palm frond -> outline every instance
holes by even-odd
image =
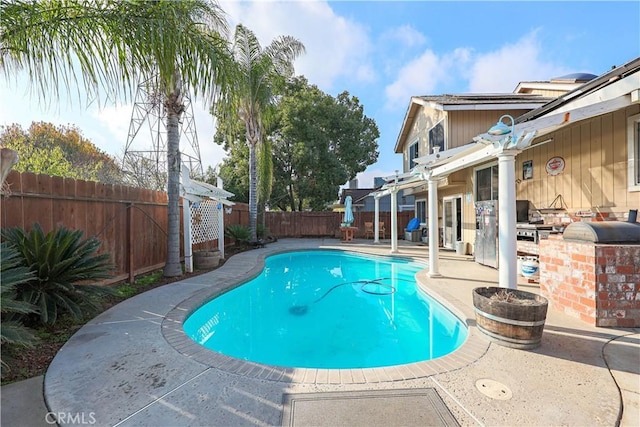
[[[32,347],[37,340],[37,338],[34,332],[17,321],[2,321],[2,327],[1,342],[4,343],[28,347]]]
[[[8,76],[25,69],[42,99],[51,94],[53,99],[59,98],[59,88],[65,88],[68,94],[75,89],[79,98],[83,87],[89,101],[99,98],[102,90],[109,98],[131,98],[133,88],[140,78],[158,72],[166,87],[170,87],[176,66],[183,81],[190,83],[195,94],[206,93],[219,77],[227,73],[219,73],[228,61],[224,59],[228,52],[222,43],[228,30],[224,12],[216,3],[203,0],[160,1],[78,0],[57,0],[0,2],[0,64]]]
[[[34,334],[19,321],[19,316],[35,313],[38,308],[27,301],[20,300],[17,295],[19,287],[27,283],[34,278],[34,274],[26,267],[21,264],[22,260],[18,251],[6,242],[1,242],[0,247],[0,292],[2,320],[2,324],[0,328],[0,342],[17,345],[31,346],[35,339]]]

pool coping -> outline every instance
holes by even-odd
[[[306,250],[338,250],[346,252],[364,253],[384,257],[403,257],[423,264],[425,260],[405,255],[382,254],[368,248],[345,247],[335,247],[262,250],[255,258],[255,263],[246,273],[217,281],[210,287],[203,289],[176,305],[164,318],[161,326],[162,336],[174,349],[183,355],[207,366],[234,374],[262,380],[301,384],[357,384],[390,382],[424,378],[460,369],[476,361],[487,352],[490,342],[482,337],[475,324],[473,310],[466,304],[451,295],[439,281],[428,277],[426,268],[415,274],[420,288],[450,311],[464,323],[468,330],[467,339],[456,351],[435,359],[387,367],[344,369],[292,368],[257,363],[228,356],[203,347],[187,336],[183,329],[183,323],[189,315],[212,299],[237,287],[260,274],[264,267],[266,257],[287,252]]]

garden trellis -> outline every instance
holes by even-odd
[[[224,259],[224,222],[225,206],[231,206],[235,204],[227,199],[235,195],[223,189],[222,179],[218,178],[217,186],[189,179],[189,168],[183,167],[181,178],[181,191],[183,199],[184,237],[185,263],[185,269],[188,273],[193,271],[193,245],[218,239],[218,249]]]

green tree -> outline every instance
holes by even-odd
[[[315,86],[309,85],[305,78],[299,77],[290,81],[275,110],[276,116],[267,139],[271,142],[274,178],[269,204],[282,210],[324,210],[337,196],[340,186],[377,160],[379,131],[375,122],[364,114],[364,109],[357,98],[344,91],[335,98],[323,92]],[[246,153],[229,143],[227,149],[230,156],[222,165],[221,170],[230,175],[229,180],[233,181],[238,171],[233,167],[246,161]],[[239,195],[242,188],[238,188],[234,194]]]
[[[166,111],[168,178],[167,186],[168,200],[167,259],[164,271],[165,277],[182,275],[179,252],[179,181],[180,165],[178,124],[184,107],[183,96],[187,89],[212,101],[220,90],[231,86],[223,85],[229,64],[228,44],[224,36],[227,26],[222,10],[214,3],[203,0],[158,1],[80,0],[5,1],[0,4],[0,64],[8,76],[24,68],[33,81],[32,85],[42,98],[57,99],[60,87],[79,90],[78,86],[82,85],[88,100],[92,101],[104,93],[110,98],[131,97],[132,89],[139,80],[158,74],[160,95]]]
[[[309,85],[305,78],[300,77],[288,83],[286,92],[281,100],[278,111],[280,134],[274,141],[274,162],[277,173],[273,196],[280,198],[279,207],[294,210],[324,210],[329,202],[335,200],[340,186],[377,160],[379,131],[374,120],[364,115],[364,109],[357,98],[344,91],[335,98],[323,92],[314,85]]]
[[[225,189],[235,195],[230,200],[237,202],[245,203],[249,203],[249,176],[247,172],[249,169],[249,148],[245,142],[246,129],[243,121],[238,118],[232,118],[219,109],[215,109],[212,113],[216,116],[216,121],[217,125],[214,140],[216,144],[221,145],[227,154],[227,158],[221,163],[219,170],[219,175],[223,180]]]
[[[225,91],[226,96],[222,96],[220,101],[216,106],[220,115],[224,116],[232,123],[239,119],[244,123],[246,131],[245,136],[249,151],[249,209],[251,240],[257,240],[257,146],[263,142],[265,122],[269,107],[275,103],[278,90],[287,78],[294,74],[293,61],[305,50],[301,42],[290,36],[279,36],[263,49],[254,33],[242,25],[236,25],[232,52],[236,68],[229,83],[233,86]]]
[[[27,131],[23,130],[21,126],[16,124],[3,127],[0,133],[0,145],[15,150],[19,156],[19,163],[12,168],[21,172],[31,172],[113,184],[122,183],[122,173],[115,159],[100,150],[82,135],[77,128],[69,126],[56,126],[50,123],[40,122],[33,122]]]

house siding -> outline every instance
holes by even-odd
[[[455,148],[473,142],[473,138],[480,134],[484,133],[494,125],[502,115],[508,114],[515,118],[520,115],[529,110],[517,110],[455,110],[447,112],[449,119],[447,125],[447,149]]]
[[[580,122],[561,130],[539,138],[541,140],[553,138],[551,142],[533,147],[519,154],[516,159],[516,176],[521,180],[517,185],[517,198],[530,200],[534,209],[549,208],[556,197],[562,196],[564,206],[571,214],[577,211],[592,211],[595,218],[621,217],[630,209],[637,209],[640,205],[640,192],[628,192],[627,173],[628,169],[627,118],[640,112],[640,105],[635,104],[625,109]],[[548,175],[545,170],[546,161],[555,156],[562,156],[566,164],[564,172],[556,176]],[[529,180],[522,180],[522,163],[529,160],[533,161],[533,178]],[[559,202],[555,202],[554,207],[560,207]]]
[[[526,89],[518,93],[528,93],[543,96],[541,97],[546,97],[555,98],[560,96],[566,93],[568,91],[564,90],[555,90],[535,89]]]
[[[485,132],[498,121],[502,115],[508,114],[515,118],[528,110],[515,109],[509,110],[460,110],[444,111],[426,107],[422,107],[416,115],[403,147],[403,172],[409,171],[413,167],[409,163],[409,146],[418,139],[419,156],[424,156],[428,154],[428,130],[442,120],[446,120],[445,127],[445,133],[446,149],[455,148],[473,142],[474,137]]]
[[[516,199],[530,201],[532,210],[550,208],[557,196],[561,196],[553,206],[567,209],[545,220],[551,222],[561,222],[585,220],[605,220],[614,219],[625,220],[629,210],[640,208],[640,192],[628,192],[627,170],[628,166],[627,118],[640,113],[640,105],[635,104],[625,109],[586,120],[539,138],[534,143],[553,138],[551,142],[535,146],[520,153],[516,158]],[[449,181],[464,184],[438,188],[439,204],[438,208],[439,226],[442,227],[442,198],[462,193],[462,209],[463,221],[462,240],[469,244],[473,253],[475,238],[475,209],[474,170],[495,163],[494,159],[489,162],[454,173],[449,177]],[[545,170],[546,160],[556,156],[563,157],[566,164],[564,172],[556,176],[548,175]],[[532,159],[534,168],[533,179],[522,180],[522,163]],[[416,198],[428,199],[427,192],[415,193]],[[576,216],[578,211],[585,212],[586,218]]]
[[[427,151],[428,145],[428,130],[437,124],[438,122],[446,117],[446,113],[443,111],[430,109],[422,107],[416,116],[403,146],[403,172],[409,171],[413,166],[409,164],[409,147],[417,138],[418,142],[418,150],[419,156],[423,156],[429,154]],[[449,136],[445,134],[445,142]]]

